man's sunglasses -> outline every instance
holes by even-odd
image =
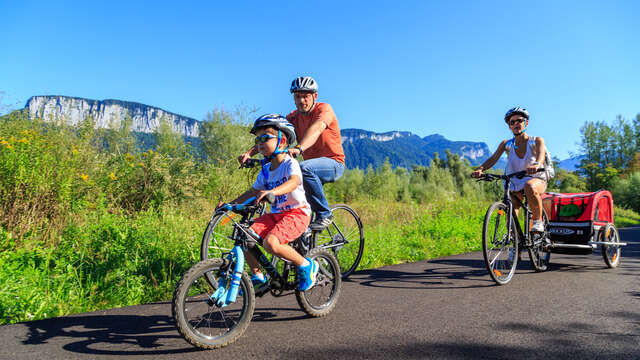
[[[525,121],[524,117],[519,119],[511,120],[507,121],[507,122],[510,126],[515,124],[517,123],[521,123]]]
[[[263,144],[273,138],[274,138],[278,137],[270,134],[264,134],[260,136],[255,138],[255,144]]]

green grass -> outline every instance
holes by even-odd
[[[614,207],[614,221],[616,228],[620,228],[632,226],[636,226],[640,224],[640,215],[632,210]]]
[[[468,252],[481,249],[481,232],[482,222],[487,205],[485,202],[470,202],[463,199],[427,205],[400,203],[371,202],[367,204],[354,204],[354,208],[361,214],[365,231],[365,250],[359,269],[373,268],[386,265],[410,262]]]
[[[147,212],[136,218],[128,218],[120,215],[106,214],[85,219],[82,226],[70,224],[61,235],[57,246],[33,248],[14,247],[15,240],[5,231],[0,232],[0,241],[3,250],[0,257],[0,324],[57,316],[168,299],[179,276],[199,258],[198,242],[201,235],[201,223],[207,220],[186,218],[176,213],[163,213]]]

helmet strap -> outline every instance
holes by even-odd
[[[261,163],[262,165],[261,172],[266,181],[268,179],[269,175],[268,167],[264,165],[269,163],[276,155],[287,152],[285,151],[287,150],[281,150],[280,148],[280,144],[282,140],[282,134],[281,130],[278,130],[277,143],[276,148],[273,153],[269,155],[264,157]]]

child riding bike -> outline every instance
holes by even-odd
[[[523,107],[514,107],[505,114],[504,120],[514,135],[513,139],[502,141],[493,155],[470,175],[475,178],[480,178],[485,170],[490,169],[506,151],[508,155],[508,161],[505,173],[509,174],[526,170],[528,175],[520,179],[514,178],[510,185],[511,194],[515,196],[521,203],[523,189],[533,214],[533,225],[530,231],[539,232],[544,232],[544,225],[542,215],[542,201],[541,196],[547,188],[548,174],[544,172],[536,172],[544,165],[546,150],[543,138],[539,137],[532,137],[525,133],[529,120],[529,112]],[[518,200],[514,204],[517,215]]]
[[[306,200],[302,182],[302,174],[298,162],[288,155],[287,148],[297,140],[292,124],[279,114],[265,114],[256,119],[250,133],[256,135],[255,147],[264,157],[262,167],[252,188],[236,198],[232,203],[241,203],[252,197],[256,197],[256,203],[261,201],[269,192],[275,196],[275,201],[271,206],[271,213],[263,215],[256,219],[251,229],[257,233],[262,241],[262,245],[266,251],[280,258],[290,261],[298,267],[299,284],[298,289],[302,291],[309,290],[315,283],[319,267],[316,262],[302,256],[288,244],[300,236],[307,228],[310,222],[311,208]],[[251,280],[256,290],[268,286],[268,282],[263,273],[259,270],[258,261],[250,253],[246,252],[245,256],[253,274]],[[221,202],[218,207],[225,206]]]

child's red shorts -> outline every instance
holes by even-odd
[[[270,234],[276,236],[281,244],[286,244],[298,238],[306,229],[310,222],[310,216],[305,213],[300,209],[294,209],[292,210],[280,213],[272,213],[266,214],[257,218],[251,228],[263,239]]]

